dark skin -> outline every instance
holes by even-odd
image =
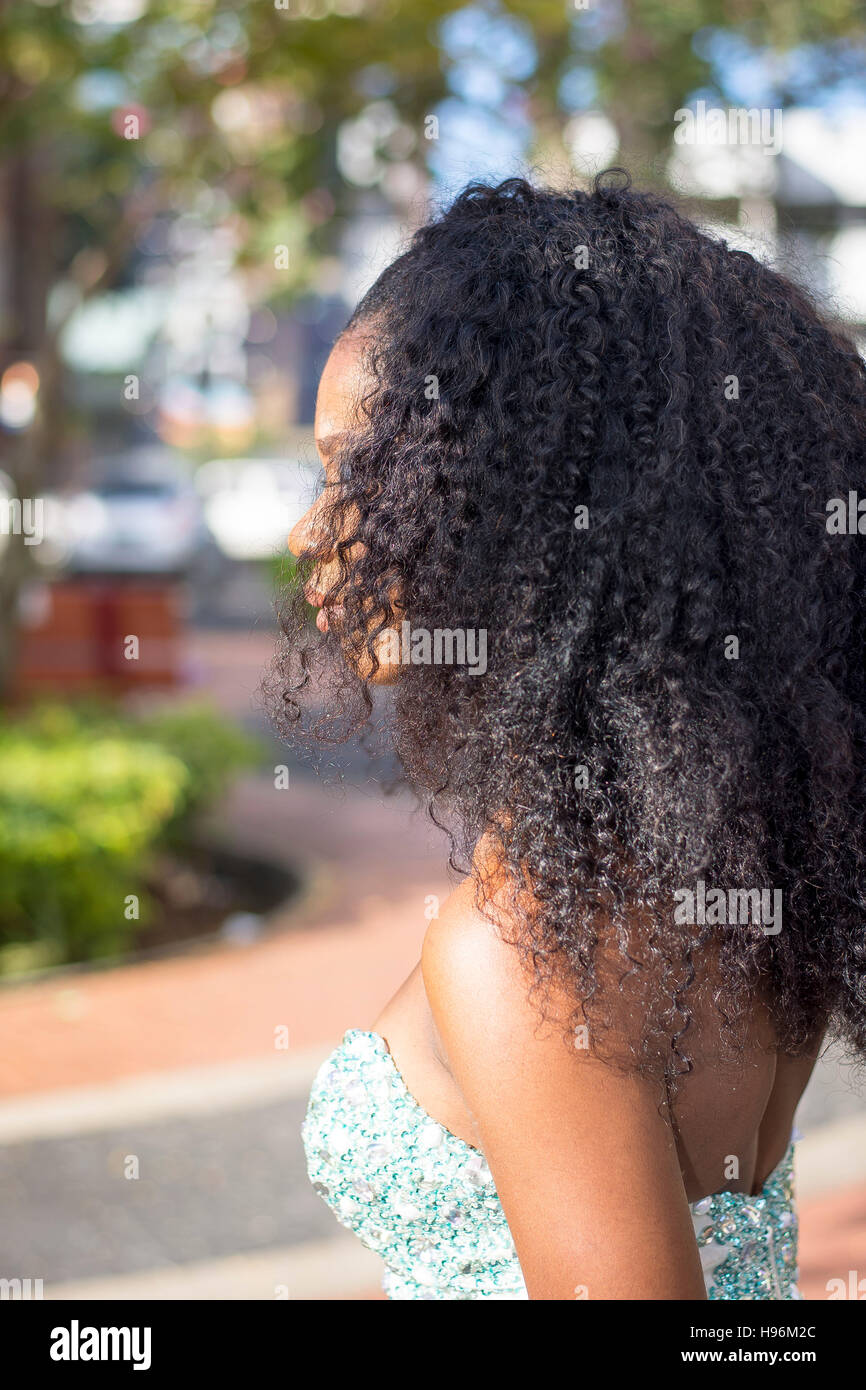
[[[552,990],[544,1022],[529,994],[531,977],[503,936],[520,929],[520,910],[506,894],[490,836],[477,849],[473,873],[452,892],[427,930],[420,963],[374,1022],[413,1096],[432,1117],[487,1157],[510,1227],[531,1299],[706,1299],[705,1288],[688,1204],[717,1191],[758,1192],[787,1149],[795,1111],[812,1071],[822,1038],[818,1031],[807,1055],[789,1057],[778,1049],[767,1007],[756,997],[742,1049],[733,1053],[721,1042],[719,1017],[712,1004],[713,962],[705,959],[690,1043],[695,1065],[668,1109],[653,1078],[614,1069],[590,1048],[568,1046],[563,1035],[573,1003],[565,985]],[[329,482],[337,482],[333,456],[341,434],[356,420],[356,403],[365,388],[359,332],[338,340],[321,378],[316,411],[316,442]],[[289,548],[298,555],[316,529],[315,503],[289,536]],[[315,603],[329,587],[329,566],[324,565],[307,593]],[[483,873],[488,913],[478,910],[475,878]],[[396,679],[398,673],[384,665],[374,678],[381,683]],[[339,626],[339,612],[331,609],[326,622]]]

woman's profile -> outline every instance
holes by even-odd
[[[327,484],[289,540],[301,573],[279,661],[281,725],[325,739],[353,736],[384,711],[406,779],[452,840],[452,864],[466,874],[429,925],[419,965],[376,1020],[358,1020],[317,1076],[303,1129],[311,1179],[338,1217],[386,1260],[386,1291],[396,1299],[789,1299],[799,1297],[791,1135],[795,1111],[826,1035],[866,1052],[866,912],[864,635],[865,522],[856,493],[866,441],[866,376],[855,349],[790,281],[611,172],[586,192],[546,191],[519,179],[467,188],[376,281],[333,348],[320,383],[315,430]],[[315,631],[304,620],[305,599],[318,609]],[[313,684],[318,708],[308,717],[304,691]]]

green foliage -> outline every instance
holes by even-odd
[[[189,835],[194,817],[205,808],[216,803],[234,776],[257,763],[261,751],[258,742],[238,726],[224,719],[205,701],[166,708],[136,722],[137,735],[174,755],[185,765],[187,781],[181,806],[167,828],[175,839]]]
[[[192,705],[133,720],[114,712],[46,707],[0,730],[0,972],[41,964],[91,959],[123,951],[138,921],[146,921],[147,903],[142,884],[151,853],[159,843],[183,841],[191,832],[194,815],[217,798],[231,777],[256,759],[256,743],[205,706]],[[133,894],[139,901],[138,918],[127,904]]]
[[[298,569],[296,557],[290,551],[282,551],[262,562],[266,581],[271,587],[275,601],[280,604],[297,586],[299,582]],[[313,621],[316,609],[307,604],[308,616]]]

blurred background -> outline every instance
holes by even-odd
[[[355,302],[416,226],[465,182],[524,173],[573,187],[616,160],[641,183],[672,189],[696,220],[795,276],[866,344],[866,36],[855,0],[500,0],[462,5],[451,0],[1,0],[0,9],[0,1032],[0,1291],[3,1297],[376,1298],[379,1269],[307,1187],[298,1133],[312,1073],[348,1026],[368,1026],[415,963],[432,902],[448,891],[445,846],[400,797],[384,800],[378,765],[352,744],[317,765],[294,759],[274,740],[257,691],[275,645],[274,595],[289,573],[284,538],[318,487],[312,423],[318,372]],[[801,1106],[802,1284],[807,1297],[866,1293],[866,1104],[848,1067],[831,1049]],[[684,110],[695,114],[695,139],[683,140]]]

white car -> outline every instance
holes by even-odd
[[[249,457],[236,459],[218,459],[202,465],[196,473],[195,484],[201,498],[207,525],[224,554],[235,561],[267,559],[285,550],[287,534],[310,506],[322,469],[300,461],[292,462],[278,459]]]
[[[198,496],[181,465],[173,462],[170,456],[133,455],[114,461],[97,484],[67,500],[63,509],[63,526],[67,569],[80,573],[185,574],[210,540]]]

